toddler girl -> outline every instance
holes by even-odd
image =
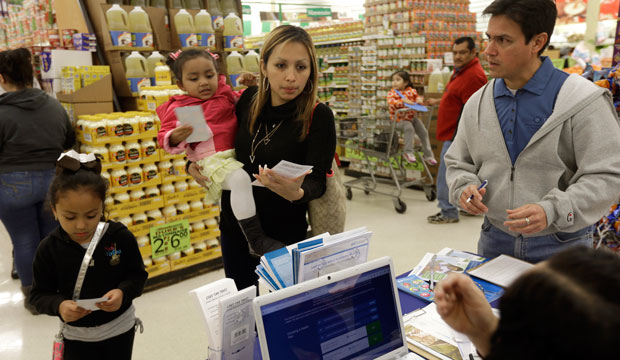
[[[206,200],[213,203],[219,200],[222,189],[231,190],[231,203],[233,212],[248,242],[251,254],[259,256],[284,246],[284,244],[265,235],[257,216],[250,178],[243,169],[243,164],[235,159],[234,142],[237,129],[237,119],[235,113],[235,105],[238,97],[226,83],[226,77],[222,74],[218,74],[216,60],[213,55],[203,50],[191,49],[170,55],[172,59],[171,67],[177,80],[177,85],[188,94],[171,97],[168,101],[157,108],[157,113],[161,121],[161,127],[158,134],[158,142],[168,153],[177,154],[185,151],[189,161],[197,163],[201,168],[201,173],[208,177]],[[207,140],[191,143],[185,142],[193,130],[191,126],[180,125],[174,109],[186,106],[201,106],[211,136]],[[249,86],[255,79],[246,77],[243,82]]]
[[[414,104],[417,100],[421,100],[413,86],[408,72],[400,70],[391,75],[393,89],[388,93],[387,99],[389,107],[390,116],[392,121],[396,121],[396,128],[402,130],[404,134],[404,151],[403,155],[407,161],[411,163],[416,162],[414,151],[414,137],[417,133],[422,143],[424,157],[424,161],[431,165],[437,164],[431,149],[428,133],[423,123],[415,116],[416,112],[412,110],[411,111],[395,113],[396,111],[406,107],[406,104]]]
[[[103,216],[107,185],[107,181],[100,175],[101,165],[94,155],[79,154],[72,150],[61,156],[57,162],[56,173],[49,190],[51,208],[60,225],[41,242],[37,250],[33,265],[33,285],[30,296],[30,303],[41,313],[61,317],[61,333],[64,338],[64,359],[131,359],[135,329],[142,324],[135,316],[135,311],[132,300],[141,295],[147,276],[135,237],[124,225],[112,221],[104,222]],[[77,305],[76,300],[106,298],[96,303],[97,311],[87,310]],[[83,279],[77,281],[83,261],[88,261]]]

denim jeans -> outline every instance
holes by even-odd
[[[492,258],[504,254],[527,261],[527,262],[536,263],[547,259],[553,255],[569,247],[581,245],[589,248],[593,247],[593,235],[594,225],[588,226],[576,232],[572,233],[557,232],[549,235],[525,238],[520,235],[515,237],[502,231],[490,223],[486,216],[482,225],[480,238],[478,244],[478,254],[488,258]]]
[[[446,179],[446,167],[444,157],[449,148],[453,141],[445,141],[442,148],[436,182],[438,205],[444,218],[454,218],[458,219],[459,217],[458,209],[449,202],[449,190]]]
[[[6,228],[13,244],[16,266],[22,286],[30,286],[32,282],[32,266],[36,250],[40,240],[49,234],[58,224],[54,219],[46,199],[48,189],[54,175],[54,170],[45,170],[43,171],[29,171],[5,173],[0,173],[0,219]]]

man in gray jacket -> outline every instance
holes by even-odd
[[[506,254],[532,262],[541,261],[569,246],[580,245],[592,246],[593,226],[620,197],[620,127],[609,92],[576,75],[569,75],[554,68],[550,60],[541,56],[552,34],[557,13],[554,2],[550,0],[496,0],[484,10],[484,15],[491,15],[487,32],[489,43],[485,52],[493,80],[473,95],[465,105],[454,142],[445,156],[451,202],[472,214],[485,214],[477,251],[486,258]],[[484,180],[489,180],[486,189],[477,190]]]

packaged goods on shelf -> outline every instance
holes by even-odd
[[[73,48],[76,50],[93,52],[97,52],[97,42],[96,35],[91,33],[76,33],[72,35],[72,40]]]
[[[224,49],[227,51],[242,50],[244,49],[243,38],[243,27],[241,19],[235,13],[231,12],[224,17],[224,27],[223,31],[224,41]]]
[[[208,13],[206,9],[202,9],[195,15],[194,20],[197,34],[198,46],[207,47],[211,49],[215,49],[216,45],[215,35],[215,31],[213,27],[211,14]]]
[[[363,25],[362,21],[345,21],[343,22],[334,23],[326,25],[309,27],[305,29],[309,33],[316,45],[322,42],[330,42],[339,41],[344,39],[361,38],[363,34]]]
[[[113,46],[132,47],[132,36],[129,25],[129,20],[127,12],[118,4],[114,4],[106,11],[105,15]]]
[[[146,86],[141,88],[139,93],[139,97],[137,101],[138,110],[143,111],[155,112],[156,108],[166,102],[171,96],[176,95],[181,95],[186,93],[175,85],[169,85],[167,86]]]
[[[129,29],[131,32],[133,46],[135,47],[152,49],[154,45],[153,37],[153,33],[148,14],[141,6],[136,6],[129,12],[128,17]]]
[[[365,5],[366,11],[364,35],[386,35],[389,29],[392,35],[410,37],[413,33],[426,37],[426,49],[424,54],[430,58],[438,59],[443,57],[443,53],[451,51],[453,40],[463,36],[469,36],[480,41],[481,35],[475,32],[476,22],[476,15],[468,10],[469,1],[457,0],[430,1],[416,0],[366,0]]]
[[[65,66],[61,68],[62,75],[61,92],[65,94],[72,93],[95,82],[104,78],[105,76],[110,74],[110,66]]]
[[[22,47],[31,47],[44,45],[53,48],[61,48],[60,33],[55,18],[55,13],[52,2],[48,1],[25,1],[20,4],[8,4],[3,1],[3,6],[7,11],[0,22],[0,51]]]
[[[194,20],[191,14],[184,9],[180,9],[174,16],[174,21],[177,34],[178,34],[180,43],[182,48],[198,46],[198,42],[196,33],[195,29]]]

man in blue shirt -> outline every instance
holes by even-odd
[[[482,14],[491,15],[487,32],[489,43],[485,52],[489,65],[490,75],[495,78],[472,96],[465,106],[454,142],[445,156],[451,202],[472,214],[485,214],[477,251],[486,258],[506,254],[532,262],[542,261],[566,247],[578,245],[592,246],[593,225],[620,196],[620,156],[602,156],[620,153],[620,129],[609,92],[576,75],[568,75],[554,68],[550,60],[541,56],[551,37],[557,15],[555,3],[551,0],[495,0]],[[477,189],[484,180],[489,180],[485,189]]]

